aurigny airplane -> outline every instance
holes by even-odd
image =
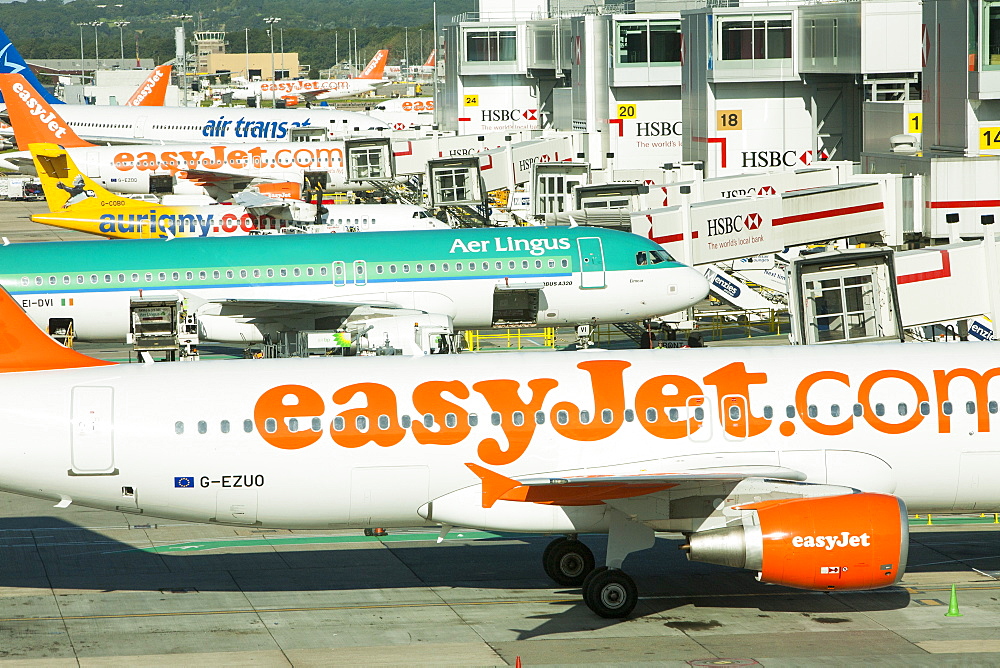
[[[0,154],[0,166],[30,174],[38,174],[27,146],[33,143],[54,143],[66,148],[73,160],[91,178],[116,193],[141,194],[168,191],[184,193],[206,192],[217,199],[225,199],[253,183],[268,182],[295,182],[304,187],[307,173],[311,181],[324,180],[326,188],[347,187],[343,142],[280,142],[171,144],[167,145],[97,146],[80,138],[62,118],[57,110],[38,98],[21,75],[0,75],[0,91],[8,98],[7,110],[20,151]]]
[[[124,341],[129,334],[129,299],[139,296],[188,299],[199,320],[200,334],[204,340],[239,343],[257,342],[286,330],[332,329],[321,323],[344,320],[359,309],[412,310],[449,317],[458,329],[498,326],[565,325],[634,321],[683,310],[705,297],[708,283],[700,273],[675,261],[653,241],[628,233],[596,228],[523,227],[496,229],[431,230],[356,234],[262,235],[221,238],[154,238],[200,234],[208,227],[228,232],[245,224],[236,214],[208,220],[144,205],[144,213],[125,213],[124,204],[101,214],[100,234],[139,234],[153,239],[79,245],[82,242],[15,244],[0,248],[0,283],[19,300],[42,327],[52,319],[72,319],[78,340]],[[66,212],[35,215],[37,221],[62,225],[75,215],[72,208]],[[51,171],[60,171],[56,156]]]
[[[357,78],[341,79],[301,79],[274,81],[262,81],[244,82],[242,86],[233,90],[233,99],[246,99],[254,97],[268,98],[274,95],[279,98],[291,96],[303,98],[308,101],[352,97],[372,91],[388,83],[383,76],[388,57],[389,50],[379,50]]]
[[[908,549],[907,512],[992,512],[1000,510],[1000,458],[990,424],[998,411],[995,384],[1000,372],[980,345],[950,345],[945,353],[914,343],[840,347],[744,348],[734,363],[732,348],[683,351],[602,351],[381,358],[242,360],[173,364],[112,364],[63,348],[36,329],[12,299],[0,291],[0,420],[4,427],[0,489],[53,501],[179,520],[259,527],[314,529],[442,525],[442,538],[454,526],[496,531],[565,534],[550,543],[542,557],[545,572],[561,586],[582,586],[584,603],[603,618],[625,618],[637,604],[638,588],[621,568],[627,555],[654,545],[656,531],[683,532],[688,559],[748,569],[762,582],[820,591],[868,590],[897,584],[905,572]],[[579,533],[608,533],[607,560],[599,569]],[[157,388],[169,401],[150,400],[149,388]]]

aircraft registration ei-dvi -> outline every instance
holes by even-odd
[[[624,618],[638,603],[638,588],[621,567],[628,554],[653,546],[656,531],[683,532],[689,559],[749,569],[763,582],[822,591],[875,589],[896,584],[905,572],[908,547],[907,512],[1000,511],[1000,458],[990,424],[997,412],[996,367],[982,345],[888,344],[741,349],[735,362],[732,348],[659,351],[602,351],[410,357],[204,361],[193,364],[113,364],[61,347],[36,328],[7,293],[0,291],[0,421],[4,426],[0,489],[54,501],[178,520],[260,527],[315,529],[441,525],[442,537],[454,526],[500,531],[559,534],[542,555],[545,572],[562,586],[582,586],[584,602],[601,617]],[[608,533],[607,560],[598,568],[580,533]],[[151,387],[171,400],[149,400]]]

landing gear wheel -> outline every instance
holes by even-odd
[[[624,618],[631,613],[638,601],[638,593],[635,584],[631,578],[621,570],[615,569],[594,570],[583,584],[584,601],[591,610],[603,618],[616,619]]]
[[[595,562],[593,554],[585,544],[577,540],[564,538],[560,538],[552,541],[543,554],[543,564],[546,574],[557,583],[564,586],[580,586],[588,574],[593,570]]]

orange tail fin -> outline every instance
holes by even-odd
[[[21,74],[0,74],[0,92],[7,104],[7,110],[19,150],[27,150],[30,143],[55,143],[67,148],[90,146],[94,145],[81,139],[74,131],[44,99],[30,86]]]
[[[155,68],[151,74],[137,89],[125,104],[125,106],[164,106],[165,99],[172,69],[172,65],[162,65]]]
[[[432,50],[424,64],[424,67],[431,67],[435,66],[436,62],[436,50]]]
[[[0,288],[0,373],[88,367],[111,365],[115,363],[96,359],[62,346],[38,328],[6,290]]]
[[[372,59],[366,66],[358,78],[361,79],[375,79],[382,80],[388,57],[389,50],[379,50]]]

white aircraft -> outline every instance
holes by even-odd
[[[997,411],[996,368],[983,345],[890,344],[741,349],[735,362],[732,349],[445,356],[202,362],[195,364],[112,364],[63,348],[38,331],[10,297],[0,292],[0,422],[4,425],[0,489],[57,502],[180,520],[244,526],[313,529],[440,524],[442,537],[452,526],[561,535],[541,555],[546,573],[562,586],[582,586],[584,603],[602,617],[628,616],[639,598],[635,583],[621,568],[627,555],[654,545],[656,531],[683,533],[689,559],[752,570],[762,582],[822,591],[873,589],[897,584],[905,572],[908,547],[907,512],[994,512],[1000,509],[1000,457],[990,425]],[[608,533],[607,558],[599,569],[579,533]],[[149,400],[152,387],[170,401]]]
[[[303,98],[308,101],[352,97],[373,91],[388,83],[383,77],[389,50],[379,50],[358,77],[345,79],[296,79],[292,80],[244,82],[240,87],[233,90],[233,99],[246,99],[256,97],[267,99],[273,95],[280,98],[291,97]]]
[[[163,192],[195,193],[206,192],[221,201],[254,182],[279,183],[294,182],[302,186],[319,181],[327,188],[348,187],[343,142],[274,142],[258,141],[239,144],[228,142],[165,145],[97,146],[79,137],[60,115],[58,110],[37,96],[20,74],[0,74],[0,91],[8,101],[7,110],[20,151],[0,155],[0,167],[38,175],[28,147],[32,143],[53,143],[66,148],[74,162],[93,180],[114,192],[132,194]]]

